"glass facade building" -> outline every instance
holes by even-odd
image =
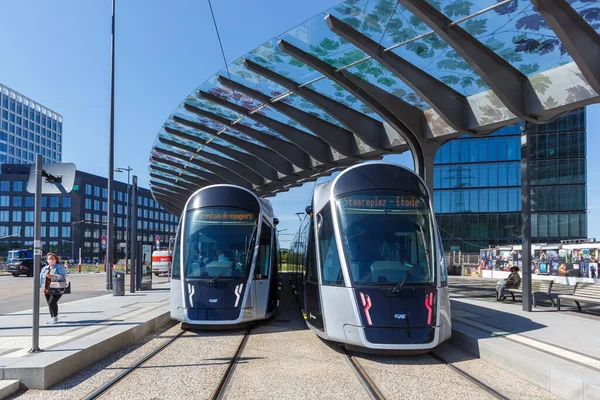
[[[464,252],[477,252],[480,248],[521,242],[521,179],[520,156],[521,124],[503,128],[487,137],[462,136],[443,145],[436,155],[434,171],[434,205],[446,250],[459,249]],[[546,124],[532,125],[530,129],[531,153],[531,164],[532,234],[534,242],[557,242],[561,240],[587,238],[586,172],[586,138],[585,109],[579,109]]]
[[[108,194],[106,178],[76,170],[74,187],[71,193],[64,195],[44,195],[42,199],[42,218],[41,239],[43,252],[54,252],[63,257],[78,257],[80,247],[83,259],[89,261],[98,260],[102,258],[101,238],[106,232]],[[30,165],[4,164],[0,170],[0,238],[0,257],[6,257],[8,249],[33,248],[34,210],[34,195],[27,192],[27,183],[30,171]],[[152,198],[150,190],[138,187],[137,206],[137,242],[155,245],[155,236],[159,235],[163,246],[168,245],[175,234],[179,218],[167,212]],[[130,201],[128,213],[128,192],[126,183],[115,181],[113,194],[114,198],[114,220],[115,260],[124,259],[125,255],[126,230],[126,222],[132,206]]]
[[[62,158],[62,127],[63,121],[62,116],[7,87],[0,83],[0,164],[25,164],[35,162],[35,154],[42,154],[44,163],[61,162]]]

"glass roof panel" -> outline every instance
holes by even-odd
[[[368,81],[372,84],[379,87],[384,90],[389,92],[402,99],[408,103],[420,109],[425,110],[430,108],[419,96],[402,81],[394,75],[386,68],[374,59],[370,59],[348,69],[348,71]]]
[[[598,6],[598,0],[567,0],[571,5],[584,19],[595,31],[600,33],[600,9]]]
[[[223,136],[227,136],[225,135],[219,135],[214,138],[211,142],[212,143],[226,147],[243,153],[247,153],[247,151],[221,138]]]
[[[231,120],[235,120],[239,118],[240,114],[229,109],[207,100],[201,99],[194,94],[185,99],[185,103],[189,104],[201,109]],[[182,105],[178,110],[184,110]]]
[[[486,8],[494,6],[504,0],[425,0],[449,18],[455,20],[471,15]],[[498,6],[498,8],[509,9],[518,6],[518,0],[514,0],[504,5]]]
[[[314,135],[311,131],[307,130],[304,126],[300,125],[299,123],[283,114],[274,109],[270,107],[263,107],[258,113],[280,122],[284,124],[292,126],[305,132],[309,134]]]
[[[328,79],[323,79],[306,86],[347,106],[349,106],[364,113],[375,119],[382,120],[374,111],[348,92],[343,87]],[[334,123],[338,124],[337,121]],[[302,98],[301,100],[305,102]]]
[[[240,139],[259,146],[267,148],[263,143],[233,128],[229,128],[218,136],[222,138],[228,136],[232,136],[238,139]]]
[[[283,140],[287,140],[286,138],[282,136],[278,133],[263,125],[249,118],[245,118],[239,123],[242,125],[253,128],[267,134],[278,138]]]
[[[195,114],[195,113],[187,111],[185,108],[179,108],[171,115],[171,121],[173,116],[177,116],[190,121],[196,122],[205,126],[211,129],[218,131],[222,129],[224,125],[209,118]]]
[[[365,53],[340,37],[331,31],[324,20],[326,13],[322,13],[299,25],[281,36],[281,38],[308,53],[338,68],[343,67],[351,63],[366,57]],[[382,35],[380,32],[378,38]],[[304,83],[307,81],[303,81],[299,83]]]
[[[410,42],[391,51],[437,79],[445,83],[457,91],[464,95],[469,95],[476,94],[488,89],[487,85],[462,57],[436,34],[431,34],[421,39]]]
[[[227,69],[224,69],[220,71],[199,87],[199,90],[204,91],[250,110],[260,106],[260,102],[238,91],[233,90],[221,84],[218,79],[219,76],[228,77]],[[232,75],[232,80],[236,80],[233,77]]]
[[[245,56],[246,58],[299,83],[307,82],[322,75],[315,70],[301,62],[293,58],[281,51],[278,45],[279,39],[274,39],[262,45]]]
[[[546,24],[543,18],[534,8],[529,1],[519,3],[515,6],[511,3],[512,7],[494,9],[476,17],[460,23],[460,26],[503,58],[512,65],[528,76],[542,72],[572,61],[572,59],[556,35]]]
[[[157,156],[167,159],[170,159],[176,162],[180,162],[188,159],[194,154],[194,158],[204,162],[212,164],[217,165],[217,163],[196,153],[192,153],[182,149],[170,147],[165,144],[159,142],[154,147],[167,150],[181,154],[183,158],[172,158],[159,152],[156,153]]]
[[[319,118],[324,120],[337,126],[342,127],[343,125],[333,118],[319,107],[301,97],[300,95],[293,94],[288,96],[290,102],[293,106]]]
[[[270,97],[275,97],[280,95],[287,91],[286,89],[276,83],[261,76],[245,68],[243,64],[244,58],[242,57],[228,65],[229,75],[225,69],[220,71],[219,75],[226,77],[230,77],[230,79],[243,85],[260,92]]]
[[[196,129],[187,127],[184,125],[177,123],[172,120],[165,121],[164,127],[167,127],[185,132],[198,138],[199,140],[204,141],[209,140],[213,135],[204,132]],[[161,129],[161,136],[170,139],[174,136]],[[197,142],[194,146],[198,146]]]

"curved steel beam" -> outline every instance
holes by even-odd
[[[171,213],[175,215],[180,214],[185,206],[185,201],[174,198],[172,195],[163,194],[157,187],[152,190],[153,197],[166,209]]]
[[[174,177],[179,177],[199,186],[200,187],[209,186],[213,184],[205,179],[198,178],[197,176],[192,175],[184,170],[179,173],[170,169],[157,166],[152,166],[152,170],[164,173]]]
[[[293,165],[288,160],[269,148],[264,147],[236,137],[227,133],[218,134],[218,131],[199,123],[176,116],[174,116],[173,121],[185,126],[202,131],[214,136],[218,136],[219,138],[236,146],[253,155],[270,167],[283,174],[287,175],[291,175],[297,172]]]
[[[174,136],[181,137],[205,147],[211,148],[238,161],[246,167],[267,180],[277,180],[281,178],[277,171],[265,162],[252,155],[247,154],[213,142],[214,141],[205,141],[193,135],[191,135],[177,129],[165,127],[166,132]]]
[[[279,48],[287,54],[317,70],[346,89],[378,114],[400,134],[404,137],[412,152],[416,170],[421,177],[425,178],[424,156],[421,141],[425,141],[425,118],[422,111],[363,79],[347,71],[338,71],[331,65],[285,41],[279,40]]]
[[[196,156],[200,156],[211,160],[230,170],[232,172],[236,174],[253,184],[259,186],[264,184],[264,178],[259,174],[254,171],[249,169],[244,165],[236,161],[225,158],[218,155],[207,152],[198,153],[199,149],[189,146],[164,138],[159,138],[160,142],[166,145],[186,151]]]
[[[184,181],[178,177],[176,178],[172,178],[166,177],[162,175],[153,173],[150,173],[150,177],[159,180],[161,180],[168,183],[172,183],[175,187],[179,187],[187,189],[194,193],[196,191],[201,188],[194,184],[190,183]]]
[[[155,156],[151,156],[151,161],[157,163],[162,163],[169,166],[173,167],[178,168],[183,171],[187,171],[191,174],[206,180],[214,184],[228,184],[233,183],[228,180],[216,174],[187,165],[182,164],[175,162],[171,160],[159,158]]]
[[[189,104],[184,104],[184,107],[187,111],[230,127],[264,144],[298,167],[304,169],[312,169],[314,164],[309,153],[302,148],[286,140],[281,139],[272,135],[242,124],[234,124],[233,121],[198,108]]]
[[[452,21],[441,12],[427,2],[420,0],[399,0],[397,1],[427,25],[459,54],[489,86],[511,112],[521,119],[525,119],[532,122],[538,121],[531,117],[527,110],[527,103],[533,91],[527,77],[505,60],[458,25],[451,25]]]
[[[465,96],[389,50],[385,52],[384,48],[364,34],[353,28],[332,15],[327,15],[325,20],[331,30],[339,36],[351,43],[383,65],[412,89],[422,98],[453,128],[459,132],[466,132],[477,133],[468,129],[467,116],[471,112],[467,109],[469,105]]]
[[[349,138],[354,134],[372,148],[382,150],[384,130],[383,124],[345,105],[306,87],[301,87],[295,82],[273,72],[249,60],[245,60],[244,64],[248,69],[279,83],[284,87],[295,92],[309,102],[324,110],[327,114],[349,128],[349,132],[345,129],[341,132]],[[312,119],[323,120],[308,113],[300,110],[282,101],[272,102],[270,97],[258,91],[220,76],[219,81],[224,85],[242,93],[262,103],[266,104],[300,123],[303,123],[292,115],[302,113],[305,119],[307,114]],[[326,121],[331,129],[340,128]]]
[[[186,195],[189,199],[189,196],[193,194],[193,191],[189,189],[185,188],[181,186],[175,186],[172,184],[166,183],[159,181],[154,180],[156,181],[152,181],[152,185],[155,187],[161,188],[165,190],[174,192],[179,194],[185,197]]]
[[[167,191],[163,189],[157,187],[152,189],[155,196],[160,196],[164,198],[168,202],[182,209],[186,202],[189,197],[186,197],[179,194],[171,191]]]
[[[162,154],[182,160],[182,162],[187,162],[196,166],[207,169],[233,184],[238,185],[250,190],[253,190],[253,185],[246,179],[228,169],[217,164],[209,163],[190,156],[165,149],[159,147],[155,147],[155,151]]]
[[[364,142],[377,149],[383,149],[383,143],[382,136],[385,135],[385,128],[381,122],[366,115],[348,106],[305,86],[302,86],[296,82],[282,75],[268,69],[250,60],[246,59],[243,64],[247,69],[268,79],[293,92],[323,110],[332,117],[348,128],[352,133],[361,138]]]
[[[531,0],[531,2],[550,27],[556,34],[575,62],[590,85],[596,92],[600,94],[600,44],[600,35],[585,21],[583,17],[572,8],[566,0]]]
[[[298,122],[320,138],[330,146],[341,154],[347,157],[356,157],[356,147],[353,138],[343,134],[348,132],[343,129],[336,126],[333,130],[324,124],[320,124],[313,120],[318,117],[310,116],[313,118],[307,118],[304,123]],[[226,107],[229,102],[219,97],[203,91],[198,91],[200,97]],[[250,111],[242,107],[240,107],[247,115]],[[256,112],[249,116],[254,119],[255,119]],[[336,135],[338,131],[343,132],[340,136]],[[315,122],[314,124],[310,124],[311,120]],[[282,123],[279,124],[289,126]],[[303,135],[307,135],[304,131]]]

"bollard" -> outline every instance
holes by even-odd
[[[81,265],[79,262],[78,267],[78,272],[81,273],[82,272]]]

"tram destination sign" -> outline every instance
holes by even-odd
[[[195,215],[194,218],[199,221],[239,222],[253,222],[256,218],[255,214],[247,212],[227,211],[210,211],[208,212],[201,212]]]
[[[343,207],[348,208],[375,209],[417,209],[425,207],[422,199],[414,196],[375,196],[353,195],[342,197],[340,203]]]

